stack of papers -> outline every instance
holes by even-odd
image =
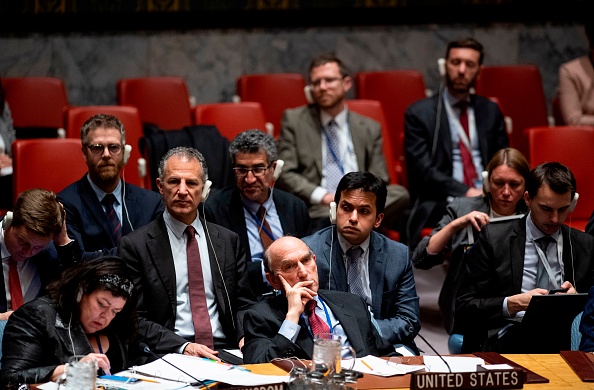
[[[353,369],[367,374],[381,376],[385,377],[397,375],[403,375],[414,372],[419,371],[447,373],[450,370],[439,356],[431,356],[423,355],[424,364],[420,365],[396,364],[387,360],[370,355],[361,358],[357,358]],[[444,356],[443,358],[448,364],[452,372],[476,372],[477,366],[485,363],[483,359],[474,357],[462,357]],[[353,360],[342,360],[342,367],[350,367]]]

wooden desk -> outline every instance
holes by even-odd
[[[549,390],[572,389],[594,389],[594,382],[582,382],[572,369],[559,354],[523,354],[519,355],[507,354],[503,356],[532,371],[549,379],[550,383],[532,384],[525,384],[524,388],[531,390]],[[252,372],[260,374],[277,375],[286,375],[285,371],[270,363],[265,364],[260,364],[246,365]],[[402,376],[402,378],[406,384],[398,387],[378,387],[374,388],[364,387],[357,387],[360,389],[374,390],[383,389],[409,389],[410,375]]]

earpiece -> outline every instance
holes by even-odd
[[[132,147],[131,145],[125,144],[124,147],[124,155],[123,160],[124,164],[126,164],[129,158],[131,153]]]
[[[579,194],[576,192],[570,204],[569,208],[569,212],[573,212],[576,206],[577,206],[577,202],[579,198]]]
[[[483,171],[482,174],[482,183],[483,191],[486,193],[490,192],[489,191],[489,178],[488,171]]]
[[[12,222],[13,217],[13,213],[10,211],[8,211],[4,217],[2,225],[5,231],[6,230],[9,228]]]
[[[310,85],[306,85],[304,88],[304,94],[308,104],[313,104],[314,102],[313,95],[312,97],[311,87]]]
[[[209,195],[211,186],[212,186],[212,181],[208,180],[206,180],[204,184],[203,190],[201,196],[201,202],[205,202]]]
[[[276,159],[276,164],[274,172],[272,177],[274,181],[276,181],[280,175],[282,171],[282,169],[284,165],[284,161],[280,159],[278,159],[277,161]]]
[[[82,288],[80,288],[77,293],[76,298],[76,302],[79,303],[81,302],[83,294],[83,292]]]
[[[330,203],[329,214],[330,221],[332,225],[336,224],[337,215],[336,217],[337,211],[337,205],[334,201]]]
[[[446,60],[443,58],[439,58],[437,61],[438,70],[440,77],[445,78],[446,74]]]

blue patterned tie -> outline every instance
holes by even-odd
[[[326,142],[326,165],[325,169],[326,177],[326,189],[334,193],[343,175],[342,170],[342,163],[340,159],[340,154],[338,132],[338,124],[333,120],[328,123],[326,130],[327,137]]]
[[[348,278],[349,292],[360,296],[365,299],[361,276],[358,271],[358,262],[363,252],[362,248],[359,246],[354,246],[348,249],[346,253],[349,259],[348,272]]]
[[[118,243],[122,235],[122,229],[121,222],[118,217],[113,205],[116,200],[115,196],[112,194],[108,194],[104,196],[104,197],[101,203],[105,206],[105,212],[109,222],[115,242]]]

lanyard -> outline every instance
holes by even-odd
[[[318,301],[322,304],[324,312],[326,317],[326,321],[330,329],[330,333],[334,333],[334,328],[332,325],[329,313],[327,309],[327,307],[321,297],[318,294]],[[310,326],[307,326],[308,330],[312,338],[313,338],[313,334]],[[309,324],[309,321],[306,322]]]
[[[536,243],[535,240],[532,240],[533,243],[537,252],[537,254],[545,269],[548,275],[550,281],[553,285],[555,289],[559,289],[559,285],[556,280],[545,253],[542,250]],[[563,243],[562,235],[560,235],[559,240],[556,244],[557,250],[557,260],[560,264],[560,267],[563,275],[563,268],[561,260],[562,259]]]
[[[268,230],[264,224],[264,222],[259,219],[255,214],[244,205],[245,210],[249,213],[252,218],[260,228],[260,229],[264,231],[268,237],[270,237],[274,242],[275,238],[272,232]]]
[[[469,151],[472,151],[472,144],[475,143],[475,137],[470,124],[474,121],[474,110],[469,110],[470,104],[467,108],[468,121],[470,140],[469,139],[460,123],[459,116],[455,113],[450,105],[446,101],[444,105],[448,113],[450,125],[454,125],[455,130],[458,135],[459,139],[462,141]]]

